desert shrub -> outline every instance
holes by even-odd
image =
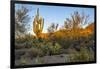
[[[29,34],[25,35],[24,37],[16,38],[15,41],[15,49],[27,48],[31,48],[35,40],[36,42],[37,40],[37,39],[31,35]]]
[[[82,47],[80,51],[81,52],[76,52],[70,55],[70,61],[73,62],[80,62],[89,61],[93,61],[94,59],[94,52],[93,51],[89,51],[86,47]]]
[[[39,47],[46,45],[44,43],[47,41],[41,38],[37,39],[39,38],[34,38],[32,41],[32,46],[31,44],[32,47],[41,48]]]
[[[68,31],[61,31],[56,33],[54,38],[56,39],[54,40],[62,46],[62,48],[66,49],[70,47],[72,44],[72,40],[73,42],[72,37],[68,37],[70,36],[66,33]]]
[[[25,48],[25,46],[21,46],[17,44],[17,46],[15,43],[15,49],[21,49]]]
[[[25,53],[25,50],[15,50],[15,59],[20,59],[22,55],[26,54]]]
[[[38,56],[37,56],[35,60],[35,64],[43,64],[44,62],[44,60]]]
[[[30,42],[26,42],[22,43],[15,43],[15,49],[22,49],[27,48],[31,48],[32,46]]]
[[[28,57],[32,59],[34,57],[41,56],[39,57],[44,56],[44,52],[40,49],[36,48],[32,48],[27,51],[29,52],[26,52],[25,57]]]
[[[93,61],[94,59],[94,51],[95,47],[94,44],[94,40],[90,38],[93,36],[90,36],[82,38],[81,37],[79,45],[76,45],[80,47],[80,51],[78,51],[74,53],[71,55],[70,54],[71,57],[70,58],[72,62],[76,62],[77,60],[77,62],[88,61]],[[76,48],[75,47],[75,49],[76,49]]]
[[[57,43],[56,42],[55,46],[50,46],[49,48],[51,56],[52,55],[61,54],[62,50],[61,46]]]
[[[72,54],[76,52],[77,52],[77,50],[73,48],[69,48],[67,49],[63,49],[63,53],[68,54]]]
[[[90,36],[85,38],[84,39],[84,40],[80,42],[80,46],[83,47],[87,47],[88,50],[92,50],[95,51],[95,40],[90,38],[92,37]]]
[[[49,55],[52,55],[61,54],[62,50],[61,46],[57,43],[56,42],[54,47],[52,43],[47,43],[46,46],[43,47],[44,52]]]
[[[88,50],[92,50],[95,51],[95,49],[94,40],[90,40],[90,42],[89,40],[87,44],[85,44],[88,48]]]
[[[25,58],[21,58],[20,61],[20,65],[24,65],[27,64],[27,60]]]
[[[60,37],[62,38],[58,37],[57,36],[56,40],[62,47],[67,49],[70,45],[70,40],[69,40],[65,38],[64,38]]]
[[[49,55],[49,46],[45,46],[47,45],[39,47],[41,48],[41,51],[42,49],[45,55]]]
[[[17,43],[21,43],[25,42],[25,39],[23,38],[19,38],[15,39],[16,44]]]
[[[62,51],[62,47],[57,43],[56,42],[54,47],[52,43],[53,42],[49,42],[47,43],[43,46],[40,46],[40,49],[44,51],[43,52],[46,54],[44,55],[53,55],[60,54]]]
[[[89,40],[94,40],[95,38],[95,34],[93,33],[89,35]]]
[[[91,51],[86,48],[81,48],[81,53],[80,51],[81,56],[80,54],[81,58],[82,59],[87,61],[91,61],[94,60],[94,53],[91,49]]]
[[[20,65],[27,65],[32,64],[32,60],[29,58],[24,57],[22,56],[18,63]]]
[[[34,42],[32,43],[39,43],[39,40],[36,38],[35,37],[32,41]]]

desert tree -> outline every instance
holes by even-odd
[[[89,18],[88,20],[89,16],[89,15],[84,14],[84,12],[80,13],[77,11],[76,10],[73,14],[72,13],[70,18],[66,18],[65,23],[64,21],[64,25],[65,29],[69,30],[70,29],[72,33],[73,37],[75,36],[73,35],[79,35],[79,30],[85,25],[89,24]]]
[[[29,13],[29,9],[27,7],[23,6],[19,7],[21,8],[16,8],[15,11],[15,37],[21,37],[19,36],[25,34],[28,30],[29,26],[28,28],[29,24],[30,18],[28,14]]]
[[[71,18],[66,18],[65,22],[64,23],[64,27],[67,29],[72,28],[73,30],[79,28],[80,28],[84,25],[88,24],[89,22],[89,18],[88,20],[89,16],[89,15],[84,14],[84,13],[83,11],[81,15],[78,11],[75,11],[72,15],[71,13]]]
[[[59,24],[55,24],[53,23],[47,28],[49,29],[47,29],[49,33],[51,33],[55,32],[58,28]]]
[[[71,29],[72,25],[71,19],[70,21],[67,17],[65,22],[64,20],[64,28],[68,30],[69,29]]]
[[[76,45],[80,43],[80,39],[79,35],[80,37],[80,32],[78,32],[82,30],[81,29],[83,26],[88,24],[89,22],[89,18],[88,20],[89,16],[89,15],[84,14],[84,12],[80,13],[77,11],[76,10],[73,14],[72,13],[70,18],[66,18],[65,22],[64,23],[64,27],[68,30],[69,28],[71,30],[70,35],[73,35],[71,36],[74,42],[75,47],[74,45],[74,47],[78,50],[80,50],[80,46]],[[67,31],[67,32],[68,32],[69,31]]]
[[[52,23],[48,28],[47,31],[48,29],[49,36],[51,41],[52,41],[53,45],[54,47],[56,42],[54,32],[56,32],[58,28],[59,24]]]

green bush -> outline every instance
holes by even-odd
[[[26,65],[28,62],[25,58],[21,58],[20,61],[21,66],[22,65]]]
[[[57,43],[56,42],[55,46],[50,46],[49,48],[51,56],[52,55],[56,55],[61,54],[62,50],[61,46]]]
[[[35,63],[38,64],[43,64],[44,62],[45,61],[41,58],[37,56],[35,60]]]
[[[73,45],[73,41],[72,37],[68,37],[67,35],[60,35],[62,36],[58,35],[60,36],[55,36],[55,41],[61,45],[63,49],[67,49],[71,46]]]
[[[81,52],[76,52],[71,55],[70,56],[70,61],[73,62],[79,62],[90,61],[94,61],[94,52],[93,51],[89,51],[86,47],[82,47],[80,51]]]
[[[61,46],[57,43],[56,42],[54,47],[52,43],[53,42],[49,42],[47,43],[43,46],[40,46],[40,49],[44,51],[43,52],[46,54],[44,55],[52,55],[61,54],[62,50]]]

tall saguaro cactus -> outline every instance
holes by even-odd
[[[39,7],[37,10],[37,13],[34,19],[33,24],[33,32],[35,33],[38,38],[41,33],[43,29],[44,21],[45,20],[41,17],[39,17]]]

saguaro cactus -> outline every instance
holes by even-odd
[[[41,33],[43,29],[44,21],[45,20],[41,17],[39,17],[39,7],[37,10],[37,13],[34,19],[33,24],[33,32],[35,33],[38,38]]]

